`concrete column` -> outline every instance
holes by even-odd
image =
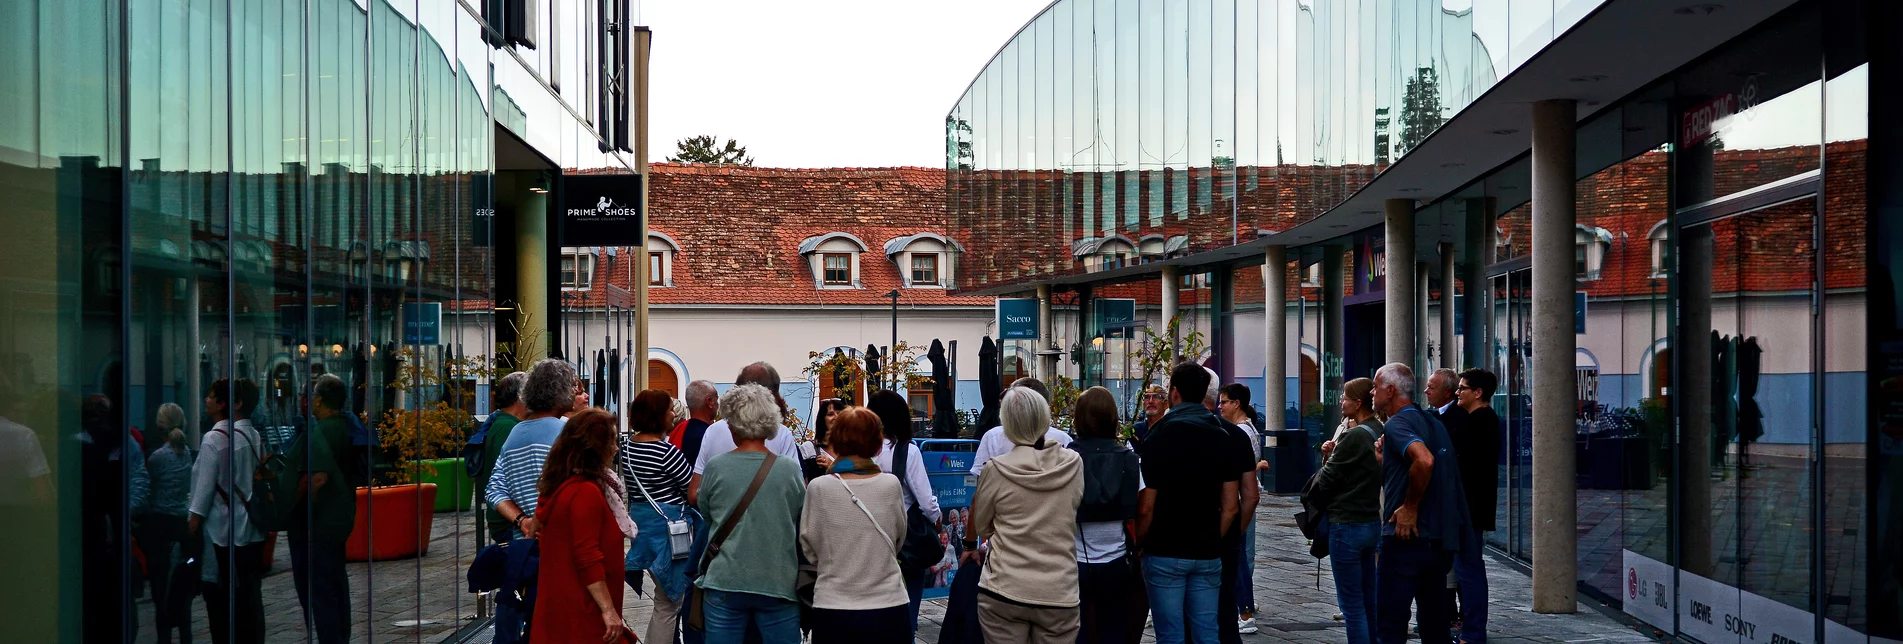
[[[1426,262],[1416,262],[1414,333],[1413,351],[1409,355],[1411,368],[1418,374],[1429,373],[1427,320],[1430,301],[1431,286],[1430,277],[1435,274],[1434,267]],[[1424,386],[1424,378],[1420,386]]]
[[[1533,517],[1533,611],[1540,613],[1573,613],[1576,609],[1576,558],[1575,409],[1576,401],[1574,361],[1577,340],[1573,327],[1572,295],[1577,285],[1572,261],[1576,218],[1575,150],[1576,108],[1572,100],[1547,100],[1533,104],[1531,253],[1532,261],[1532,325]]]
[[[637,393],[648,388],[649,376],[647,356],[650,344],[649,321],[648,263],[645,246],[648,235],[648,199],[651,177],[648,165],[648,142],[649,138],[648,107],[652,34],[648,28],[636,26],[633,32],[631,71],[634,82],[631,113],[633,136],[632,156],[641,179],[640,237],[643,245],[637,255],[629,258],[635,266],[634,293],[635,324],[630,358],[634,366],[627,380]],[[623,430],[627,428],[628,414],[620,414]],[[684,394],[687,383],[679,383],[680,391]]]
[[[522,325],[517,341],[516,361],[525,368],[534,362],[548,357],[550,349],[550,324],[553,317],[548,288],[548,198],[546,194],[522,191],[519,208],[515,217],[518,324]]]
[[[1179,315],[1180,301],[1180,269],[1173,265],[1162,266],[1161,276],[1162,288],[1162,317],[1161,324],[1168,328],[1171,322]],[[1172,354],[1175,355],[1180,346],[1180,330],[1173,329],[1168,331]]]
[[[1417,297],[1414,209],[1414,201],[1410,199],[1387,199],[1385,203],[1386,216],[1385,239],[1385,360],[1419,366],[1414,359],[1416,342],[1415,310]]]
[[[1321,360],[1319,366],[1322,379],[1321,402],[1324,408],[1323,422],[1325,427],[1339,417],[1338,399],[1344,382],[1341,371],[1345,345],[1345,317],[1343,297],[1345,288],[1344,259],[1346,248],[1337,246],[1323,247],[1321,311]]]
[[[1266,248],[1262,273],[1265,294],[1264,307],[1264,355],[1265,365],[1262,403],[1264,412],[1260,430],[1265,431],[1281,430],[1286,426],[1285,411],[1287,400],[1286,378],[1288,353],[1286,298],[1288,265],[1286,247],[1277,245]]]
[[[1456,275],[1455,246],[1450,242],[1443,242],[1439,245],[1440,265],[1439,277],[1441,282],[1439,317],[1439,353],[1441,366],[1459,371],[1465,368],[1456,349],[1455,323],[1456,319]]]
[[[1055,346],[1054,330],[1055,326],[1052,317],[1052,288],[1048,283],[1037,286],[1036,296],[1039,302],[1039,340],[1036,349],[1040,354],[1038,376],[1046,382],[1050,382],[1056,372],[1058,364],[1058,356],[1044,354]]]
[[[1679,365],[1682,378],[1672,383],[1670,395],[1677,397],[1681,417],[1678,453],[1681,497],[1679,508],[1681,555],[1680,566],[1686,571],[1708,578],[1715,577],[1712,520],[1712,483],[1709,475],[1713,468],[1713,381],[1712,302],[1713,234],[1709,225],[1684,228],[1680,233],[1679,262],[1681,326],[1684,330],[1673,351],[1673,360]]]
[[[1465,263],[1466,306],[1466,363],[1469,368],[1482,368],[1499,373],[1499,369],[1493,366],[1491,297],[1492,289],[1486,270],[1495,260],[1495,199],[1489,198],[1466,199],[1466,249],[1462,259]]]

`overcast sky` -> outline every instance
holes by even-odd
[[[968,84],[1014,32],[1048,4],[1048,0],[643,0],[638,22],[653,30],[650,99],[650,160],[662,161],[675,150],[677,140],[702,133],[736,139],[755,157],[758,167],[881,167],[902,165],[944,167],[943,119]]]

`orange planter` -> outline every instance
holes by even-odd
[[[431,538],[434,508],[437,489],[435,484],[425,483],[357,488],[355,524],[346,547],[346,561],[390,560],[425,555]]]

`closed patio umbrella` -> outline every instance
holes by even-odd
[[[881,355],[876,345],[868,345],[865,356],[866,385],[865,392],[867,394],[880,388],[878,374],[881,368]]]
[[[979,424],[975,431],[981,433],[999,425],[999,408],[1001,389],[1001,377],[999,371],[999,348],[990,337],[985,336],[979,352],[979,388],[983,406],[980,413]]]
[[[927,354],[932,366],[933,392],[933,436],[939,438],[955,438],[959,429],[954,409],[950,384],[951,378],[950,369],[944,345],[938,340],[934,339]]]

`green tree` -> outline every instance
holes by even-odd
[[[728,139],[723,147],[716,137],[709,134],[678,140],[676,153],[666,159],[669,163],[732,165],[752,166],[755,160],[748,155],[746,147],[739,145],[734,139]]]
[[[1402,104],[1401,123],[1401,141],[1395,155],[1398,158],[1415,148],[1444,123],[1437,71],[1431,67],[1421,67],[1407,81]]]

